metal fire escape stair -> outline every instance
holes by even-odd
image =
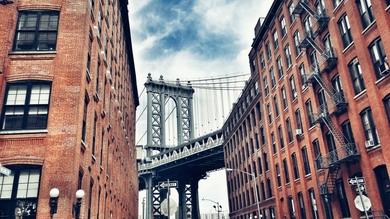
[[[327,174],[325,182],[319,185],[320,193],[320,195],[332,195],[334,191],[335,187],[335,183],[337,178],[339,168],[338,164],[337,166],[334,166],[328,169],[327,170]]]
[[[312,25],[317,27],[314,33],[312,33],[312,30],[305,30],[304,37],[300,44],[300,47],[305,48],[311,47],[315,49],[324,59],[328,63],[324,67],[323,71],[329,72],[334,68],[337,63],[337,58],[334,54],[332,48],[325,48],[322,42],[316,42],[317,36],[325,30],[328,24],[330,19],[326,12],[326,9],[317,10],[317,11],[313,10],[314,6],[310,5],[307,0],[294,0],[295,7],[293,13],[298,14],[302,14],[303,11],[305,11],[317,21],[317,23]]]

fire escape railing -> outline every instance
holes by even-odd
[[[319,84],[329,98],[329,103],[326,101],[317,109],[312,112],[312,116],[317,123],[324,124],[333,136],[337,146],[334,150],[325,155],[316,158],[317,164],[321,165],[320,169],[323,169],[321,180],[319,178],[319,186],[321,195],[332,195],[334,190],[335,182],[340,164],[355,159],[360,156],[357,150],[356,144],[347,142],[347,140],[332,122],[331,117],[334,114],[338,114],[342,112],[347,108],[348,104],[345,99],[343,92],[336,90],[326,82],[325,82],[321,76],[325,72],[329,72],[335,68],[337,64],[337,58],[331,46],[324,46],[323,42],[318,40],[318,36],[327,28],[330,19],[326,12],[326,9],[322,7],[314,7],[306,0],[294,0],[293,4],[295,7],[293,13],[301,15],[305,12],[315,19],[316,23],[312,26],[315,31],[308,30],[304,32],[304,37],[300,43],[300,48],[312,48],[322,56],[321,64],[317,61],[311,64],[309,71],[310,72],[307,78],[308,83]],[[315,10],[312,8],[318,8]]]

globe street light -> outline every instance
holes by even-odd
[[[258,191],[255,179],[256,178],[254,174],[252,173],[246,172],[239,169],[236,169],[226,168],[226,171],[229,172],[237,171],[251,176],[252,177],[253,185],[255,188],[255,193],[257,208],[258,213],[257,217],[260,217],[261,216],[260,211],[258,195]]]
[[[217,205],[212,206],[216,209],[218,216],[217,215],[218,219],[220,219],[220,214],[222,207],[219,203],[220,202],[216,202],[212,200],[203,198],[202,199],[203,202],[205,200],[210,201],[216,204]]]

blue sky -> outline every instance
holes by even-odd
[[[197,78],[247,73],[249,75],[249,61],[248,56],[254,36],[254,28],[259,17],[265,17],[269,8],[273,1],[269,0],[135,0],[129,0],[129,14],[134,56],[137,78],[138,90],[140,94],[144,87],[143,85],[146,81],[147,74],[151,73],[153,78],[157,78],[162,74],[166,80]],[[199,197],[214,200],[220,202],[224,210],[228,209],[227,194],[224,171],[219,171],[211,174],[208,180],[200,180]],[[205,201],[200,201],[200,207],[201,213],[214,212],[213,203]],[[138,121],[137,126],[137,140],[146,129],[144,121]],[[137,110],[137,115],[145,108],[146,94],[140,96],[140,105]],[[142,200],[142,192],[139,199]]]

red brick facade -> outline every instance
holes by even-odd
[[[50,218],[49,192],[53,188],[60,189],[57,212],[52,218],[75,218],[71,210],[76,202],[75,192],[79,189],[86,191],[80,208],[80,218],[138,218],[138,177],[135,146],[135,110],[139,103],[138,98],[128,18],[127,0],[100,0],[67,1],[49,0],[40,1],[16,0],[11,4],[0,5],[0,103],[1,111],[0,144],[0,164],[12,170],[11,176],[0,176],[0,218]],[[26,105],[20,100],[31,100]],[[31,35],[37,37],[32,40]]]
[[[259,192],[259,207],[262,218],[356,218],[366,214],[355,207],[354,199],[359,196],[350,178],[364,179],[364,191],[362,186],[360,191],[371,200],[372,206],[366,215],[390,215],[389,181],[390,157],[389,147],[390,117],[389,97],[390,91],[390,71],[387,59],[390,54],[390,2],[385,0],[372,1],[320,0],[297,1],[275,0],[267,16],[255,28],[256,35],[249,55],[252,77],[224,126],[226,167],[239,170],[227,174],[231,218],[236,219],[253,218],[258,212],[254,186],[248,173],[256,175],[255,181]],[[267,55],[267,43],[269,47],[269,59]],[[283,64],[279,65],[278,56]]]

